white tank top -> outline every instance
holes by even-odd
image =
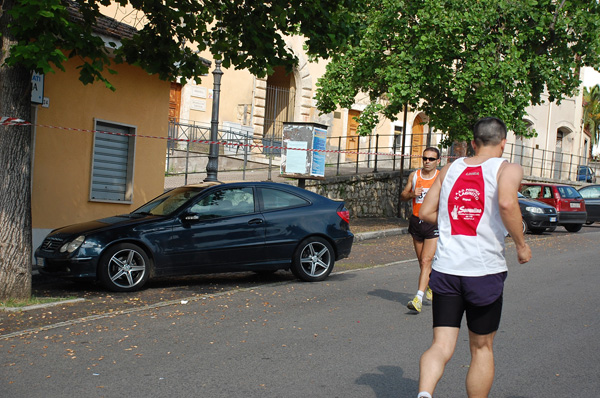
[[[438,215],[439,238],[433,266],[436,271],[459,276],[481,276],[508,271],[504,255],[505,249],[504,240],[507,233],[501,218],[499,209],[497,176],[500,165],[507,160],[500,158],[492,158],[479,165],[467,165],[462,157],[450,165],[441,187]]]

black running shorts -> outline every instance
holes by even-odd
[[[439,237],[439,232],[437,226],[420,220],[417,216],[411,215],[409,219],[409,223],[408,232],[412,235],[414,239],[421,242],[427,239],[433,239]]]
[[[454,295],[450,296],[436,294],[434,290],[433,295],[432,309],[433,315],[433,327],[455,327],[459,328],[462,320],[463,313],[466,312],[466,316],[468,329],[474,333],[481,335],[485,335],[497,331],[499,327],[502,309],[503,299],[502,295],[491,304],[484,306],[476,306],[468,302],[461,296]]]

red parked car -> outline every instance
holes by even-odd
[[[568,232],[576,232],[580,230],[587,219],[587,214],[584,200],[581,195],[574,187],[566,185],[549,183],[522,183],[520,191],[525,197],[534,199],[551,205],[556,208],[558,217],[558,225],[563,225]]]

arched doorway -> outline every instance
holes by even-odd
[[[564,164],[564,152],[568,153],[569,149],[566,143],[568,142],[567,137],[570,133],[570,130],[564,127],[557,128],[554,162],[554,168],[553,178],[558,179],[562,179],[563,170],[568,173],[569,163],[568,165],[568,158],[565,166]]]
[[[358,156],[356,153],[358,149],[358,144],[360,138],[357,131],[358,129],[359,123],[357,119],[360,115],[360,111],[356,110],[349,110],[348,113],[347,131],[346,138],[346,150],[354,153],[346,153],[345,156],[346,161],[356,161]]]
[[[282,147],[282,134],[284,122],[294,121],[295,97],[295,82],[294,75],[286,72],[284,67],[275,67],[275,72],[267,78],[267,83],[265,101],[264,126],[263,133],[263,145]],[[279,155],[282,150],[278,149],[265,148],[264,153]]]

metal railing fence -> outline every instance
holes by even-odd
[[[325,177],[334,176],[413,169],[422,166],[421,155],[410,155],[416,153],[421,154],[427,146],[437,146],[442,140],[442,134],[425,134],[422,138],[412,134],[406,135],[404,152],[401,147],[401,135],[387,135],[378,134],[349,141],[348,137],[327,137],[327,145]],[[265,146],[273,146],[276,142],[265,142],[263,138],[255,141],[251,132],[220,127],[219,132],[219,141],[228,143],[219,145],[219,180],[224,181],[253,179],[258,180],[270,180],[282,178],[279,170],[280,160],[279,151],[265,150]],[[172,122],[169,126],[169,137],[178,139],[181,141],[169,140],[165,175],[169,181],[165,184],[169,188],[180,185],[202,181],[206,175],[206,164],[208,156],[209,144],[192,141],[210,141],[210,125],[178,123]],[[503,157],[512,162],[522,164],[525,176],[569,182],[577,181],[578,165],[589,165],[588,157],[528,147],[517,144],[506,144]],[[463,143],[441,149],[441,166],[458,157],[468,155],[470,146]],[[418,145],[411,145],[412,141],[425,143]]]

